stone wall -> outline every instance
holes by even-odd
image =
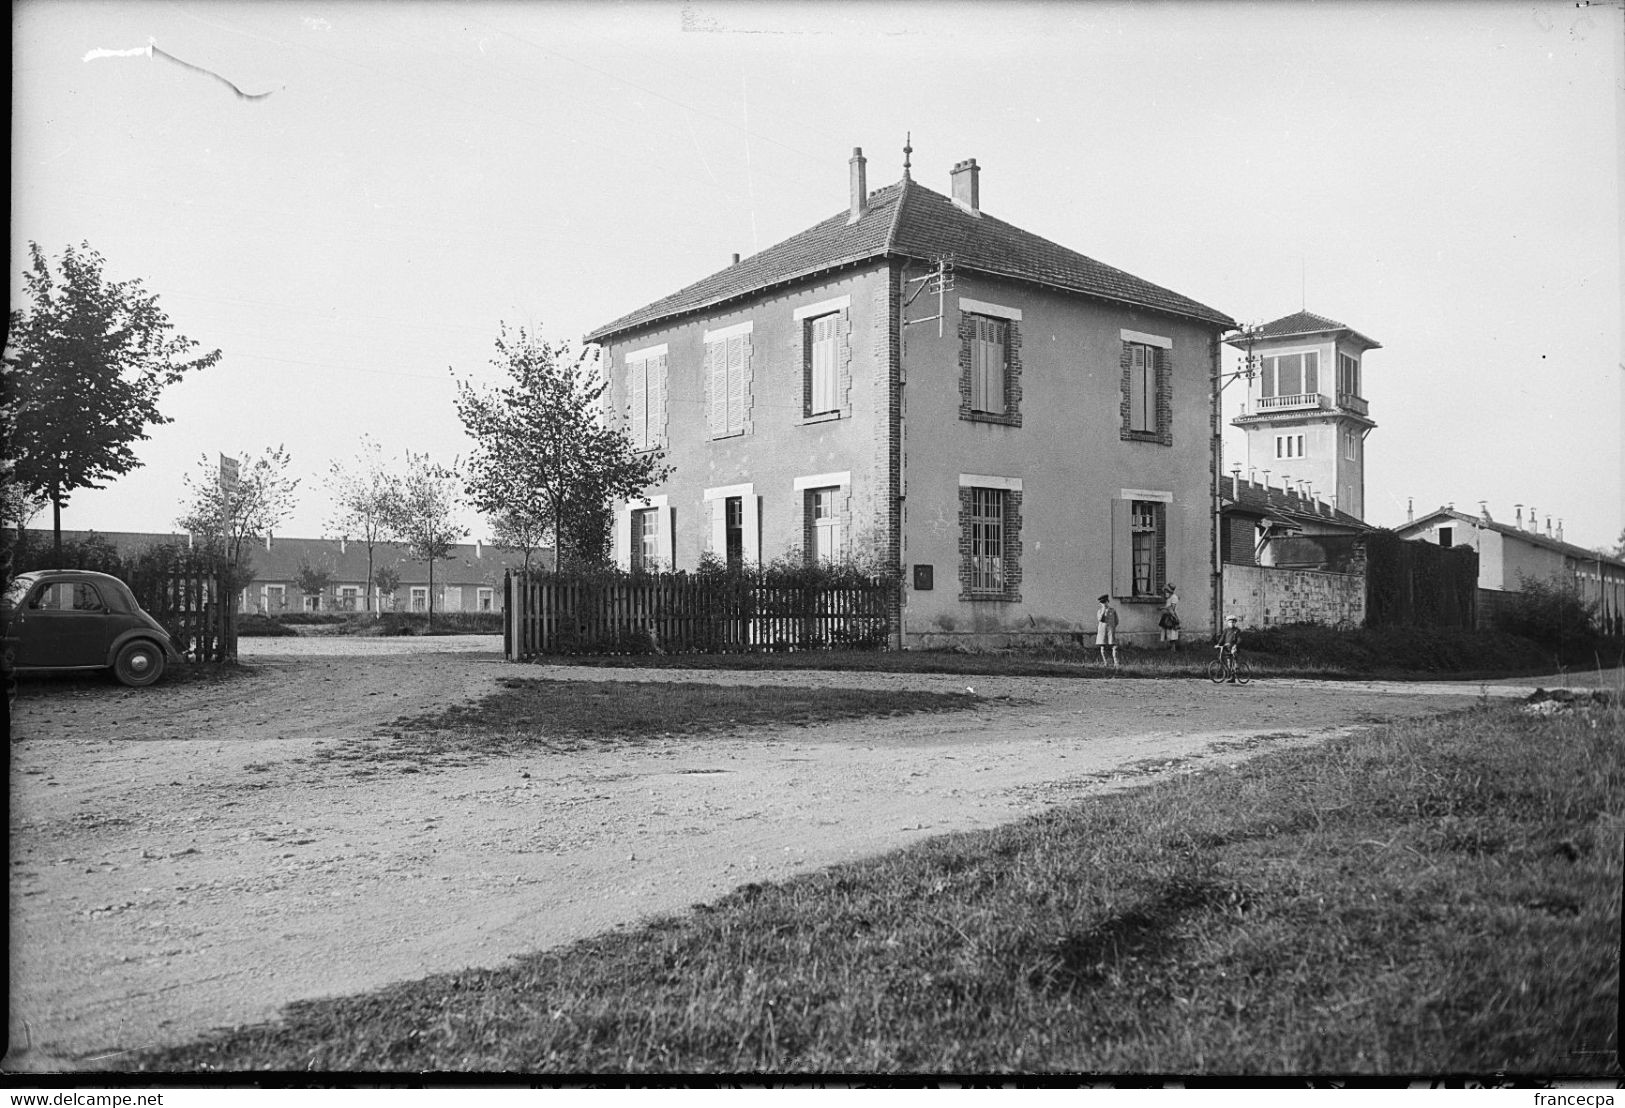
[[[1260,627],[1303,622],[1360,627],[1365,619],[1365,575],[1308,570],[1235,565],[1225,565],[1223,571],[1224,616],[1237,616],[1243,627]]]

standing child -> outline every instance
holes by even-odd
[[[1170,583],[1164,588],[1165,604],[1158,621],[1163,640],[1170,644],[1170,650],[1177,652],[1179,645],[1180,621],[1178,615],[1178,597],[1176,587]]]
[[[1100,606],[1097,612],[1097,641],[1103,666],[1107,661],[1107,651],[1109,646],[1111,664],[1114,668],[1118,666],[1116,631],[1118,623],[1118,614],[1109,601],[1109,595],[1101,595],[1098,600]]]

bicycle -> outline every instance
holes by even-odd
[[[1208,678],[1215,684],[1225,683],[1233,679],[1237,684],[1248,684],[1252,678],[1252,668],[1247,660],[1239,657],[1235,651],[1221,649],[1218,657],[1208,663],[1206,670]]]

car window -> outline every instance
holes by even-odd
[[[42,585],[29,602],[29,607],[42,610],[69,611],[99,611],[104,609],[99,593],[93,585],[85,582],[55,582]]]
[[[21,577],[12,581],[6,588],[3,599],[5,604],[12,606],[19,606],[34,580],[32,577]]]

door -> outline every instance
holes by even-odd
[[[25,602],[19,617],[16,662],[19,666],[50,667],[106,666],[110,622],[108,612],[96,587],[84,581],[48,581],[38,584]]]

